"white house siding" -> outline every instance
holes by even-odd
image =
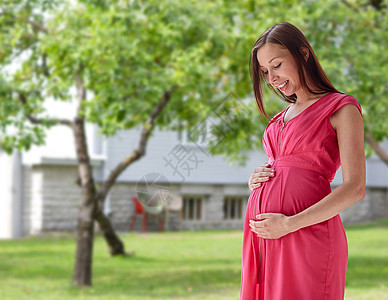
[[[220,156],[211,157],[205,150],[201,151],[196,144],[182,144],[178,139],[178,134],[175,132],[166,132],[156,131],[153,137],[149,140],[146,152],[146,156],[132,165],[120,176],[119,180],[136,182],[143,176],[149,173],[155,172],[163,174],[170,182],[181,183],[204,183],[211,184],[216,183],[223,184],[227,183],[234,184],[246,184],[254,168],[266,162],[267,158],[264,153],[257,151],[250,151],[250,158],[244,167],[238,168],[231,168],[225,160]],[[133,130],[129,131],[122,131],[116,136],[108,140],[107,162],[107,169],[110,170],[115,166],[137,146],[140,135],[140,130]],[[190,153],[185,157],[193,153],[199,161],[196,165],[194,161],[183,160],[178,166],[177,171],[174,175],[174,169],[165,162],[171,159],[171,163],[176,166],[177,162],[171,152],[173,152],[181,146]],[[194,170],[189,171],[185,170],[188,166]],[[185,161],[189,164],[185,166],[183,165]],[[258,151],[260,146],[257,146]],[[183,177],[179,175],[181,173]]]
[[[0,147],[0,238],[16,238],[22,236],[22,210],[23,212],[22,202],[23,196],[21,187],[23,183],[21,159],[21,153],[15,152],[11,155],[6,154]]]

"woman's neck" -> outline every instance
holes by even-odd
[[[303,90],[297,93],[296,92],[297,100],[295,103],[295,104],[302,105],[308,103],[306,102],[314,101],[318,100],[325,95],[329,93],[327,92],[322,92],[322,94],[314,94]]]

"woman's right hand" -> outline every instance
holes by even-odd
[[[275,171],[272,169],[270,164],[266,163],[256,168],[253,173],[250,177],[249,182],[249,188],[251,191],[256,188],[261,187],[262,183],[268,181],[270,178],[275,176]]]

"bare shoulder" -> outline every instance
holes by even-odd
[[[356,125],[358,125],[363,124],[363,120],[359,110],[356,106],[349,103],[350,104],[346,104],[332,114],[330,118],[330,122],[334,130],[336,131],[341,128],[352,127],[360,127]]]

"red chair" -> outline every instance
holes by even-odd
[[[142,232],[145,233],[146,231],[147,217],[149,214],[152,215],[159,215],[161,211],[155,211],[155,208],[151,207],[146,207],[139,201],[137,196],[133,196],[132,198],[133,204],[134,202],[135,211],[132,217],[132,219],[129,227],[129,231],[132,231],[138,215],[142,215],[143,216],[142,223]],[[158,218],[159,224],[159,232],[163,231],[163,222],[161,218]]]

